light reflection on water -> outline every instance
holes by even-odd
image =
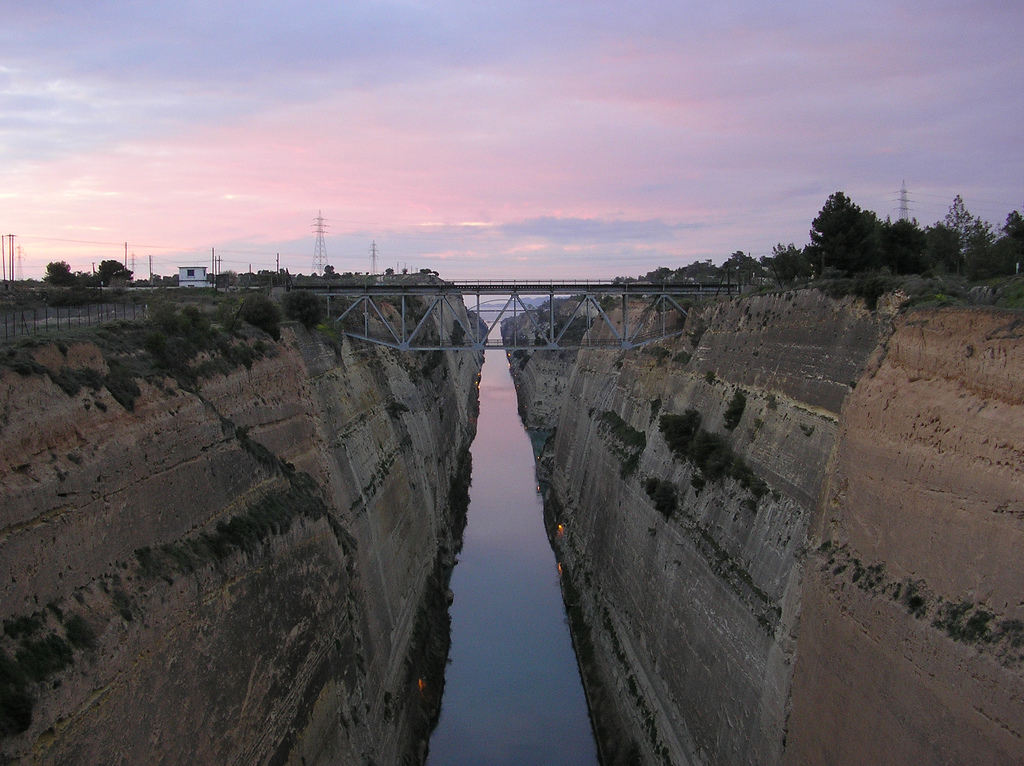
[[[531,445],[518,417],[515,392],[503,351],[488,351],[480,388],[480,412],[477,435],[472,446],[473,474],[464,546],[450,584],[456,598],[452,607],[452,645],[440,720],[430,742],[429,765],[522,764],[584,765],[597,763],[596,752],[558,584],[558,571],[544,532],[541,500],[536,488]]]

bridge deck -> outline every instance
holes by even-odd
[[[457,293],[464,295],[567,295],[590,294],[613,295],[706,295],[731,294],[737,290],[737,285],[730,283],[660,283],[638,282],[620,283],[601,281],[569,280],[546,281],[500,280],[474,281],[456,281],[432,283],[411,283],[385,277],[379,281],[360,283],[347,282],[335,285],[331,282],[294,284],[292,289],[301,289],[329,295],[385,295],[389,296],[408,295],[426,296]]]
[[[402,350],[481,350],[488,348],[552,350],[602,347],[628,349],[681,334],[687,311],[678,299],[685,297],[706,298],[738,291],[738,286],[728,283],[666,283],[569,280],[545,281],[498,280],[476,281],[421,281],[390,276],[361,283],[347,281],[337,284],[326,282],[295,284],[293,288],[308,290],[348,303],[336,322],[349,337]],[[491,339],[504,317],[515,322],[521,316],[529,323],[514,330],[511,339]],[[482,296],[504,296],[504,305],[498,310],[483,311]],[[541,310],[527,303],[528,298],[548,297],[547,305]],[[556,296],[570,307],[568,313],[556,308]],[[425,313],[413,309],[413,304],[424,303]],[[482,319],[484,312],[495,315],[489,322]],[[435,321],[440,333],[430,329],[430,320]],[[595,335],[591,332],[595,325],[604,328]],[[466,298],[475,297],[475,309]],[[618,312],[609,313],[611,306],[618,306]]]

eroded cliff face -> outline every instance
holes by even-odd
[[[871,313],[858,304],[806,291],[731,301],[691,312],[691,339],[648,351],[580,353],[576,362],[547,355],[512,361],[528,426],[556,431],[538,465],[550,482],[548,502],[552,538],[562,561],[566,599],[605,762],[753,764],[792,763],[1019,762],[1022,720],[1019,670],[1021,597],[1019,563],[1021,456],[1021,347],[1014,317],[985,311],[896,314],[892,300]],[[556,389],[550,377],[567,381],[554,419],[532,404]]]
[[[444,585],[461,532],[459,501],[468,479],[468,446],[475,428],[478,358],[470,354],[420,356],[327,341],[296,326],[285,328],[281,343],[263,342],[250,366],[206,376],[193,387],[180,387],[173,378],[140,380],[129,409],[112,392],[110,364],[89,341],[34,349],[32,366],[0,371],[0,602],[5,619],[0,670],[4,759],[17,763],[396,763],[421,761],[431,717],[437,714],[448,636]],[[93,382],[75,390],[68,380]]]
[[[1018,313],[960,309],[910,313],[900,318],[879,359],[851,393],[844,408],[832,467],[810,535],[811,552],[805,563],[804,603],[786,761],[801,764],[924,763],[1009,764],[1024,761],[1024,680],[1020,663],[1024,656],[1024,388],[1024,319]]]

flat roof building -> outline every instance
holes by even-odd
[[[205,287],[209,286],[209,282],[207,278],[207,266],[181,266],[179,268],[178,287]]]

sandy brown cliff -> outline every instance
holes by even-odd
[[[281,342],[260,341],[248,364],[203,376],[195,386],[180,386],[172,377],[137,380],[126,398],[104,353],[87,341],[42,346],[0,373],[0,607],[5,619],[0,666],[5,759],[18,763],[394,763],[419,761],[440,693],[447,642],[444,584],[460,531],[456,501],[468,478],[466,456],[474,428],[478,360],[472,354],[417,356],[332,342],[297,327],[286,327]]]
[[[1024,680],[1021,669],[1024,652],[1024,319],[1018,313],[960,309],[911,313],[901,317],[877,360],[846,401],[828,482],[809,537],[812,551],[805,563],[804,607],[794,685],[787,763],[900,763],[1012,764],[1024,761]]]
[[[892,300],[871,313],[855,300],[835,301],[813,290],[735,300],[691,312],[688,339],[645,351],[580,353],[576,362],[539,355],[512,361],[528,426],[556,431],[538,465],[550,481],[548,501],[552,536],[563,563],[565,594],[606,762],[750,764],[1019,762],[1022,757],[1019,654],[1021,645],[1019,549],[1022,350],[1015,315],[970,309],[896,314]],[[699,424],[687,442],[685,423]]]

